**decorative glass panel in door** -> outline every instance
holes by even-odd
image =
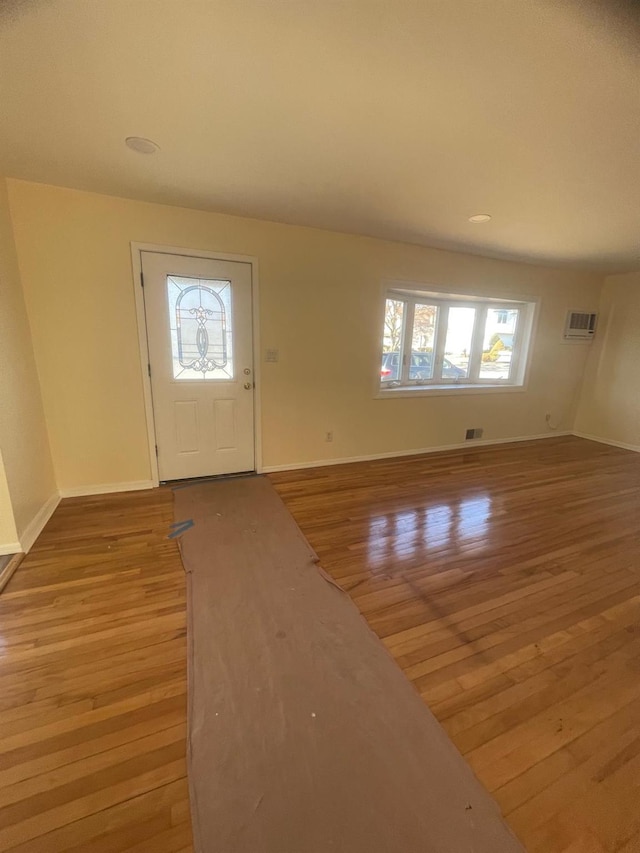
[[[231,285],[230,281],[207,279],[198,279],[168,275],[167,280],[167,292],[172,355],[173,378],[180,380],[229,380],[234,378],[233,359],[233,331]]]

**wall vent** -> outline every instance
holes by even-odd
[[[467,429],[465,439],[468,440],[478,439],[482,438],[483,434],[483,428],[475,428],[471,429]]]
[[[597,314],[577,311],[568,311],[564,332],[564,340],[591,340],[595,333],[597,321]]]

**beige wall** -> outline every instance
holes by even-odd
[[[29,326],[21,287],[9,213],[5,179],[0,178],[0,448],[3,456],[5,473],[18,535],[22,535],[44,505],[56,492],[55,484],[38,377],[36,370]]]
[[[262,364],[262,421],[264,465],[272,466],[450,445],[462,441],[467,427],[484,427],[487,440],[545,434],[547,411],[562,430],[572,428],[576,395],[589,347],[562,344],[562,331],[567,308],[595,310],[601,283],[598,276],[500,261],[359,237],[134,201],[12,180],[9,184],[14,230],[40,376],[58,485],[62,489],[109,483],[145,480],[150,477],[129,244],[133,241],[258,256],[260,266],[261,348],[278,347],[281,356],[278,364]],[[539,298],[540,310],[528,389],[519,393],[384,400],[374,400],[373,388],[378,366],[383,280],[397,279],[500,296]],[[334,444],[323,441],[326,430],[334,430]]]
[[[0,454],[0,555],[17,551],[17,534],[6,474],[1,453]]]
[[[605,281],[600,304],[599,324],[585,371],[579,407],[575,423],[575,430],[582,434],[621,443],[640,450],[640,272],[608,277]]]

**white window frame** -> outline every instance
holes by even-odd
[[[385,398],[404,396],[462,393],[486,393],[524,390],[537,305],[533,300],[518,300],[496,297],[456,294],[444,294],[431,291],[409,290],[399,286],[386,289],[383,296],[381,330],[384,326],[384,315],[387,300],[399,300],[405,304],[399,351],[400,355],[401,375],[398,380],[384,381],[380,376],[380,354],[378,360],[376,397]],[[481,378],[482,350],[487,313],[490,308],[518,312],[508,379]],[[476,311],[469,358],[468,377],[455,380],[438,378],[445,355],[448,313],[451,307],[473,307]],[[413,333],[413,321],[416,304],[432,305],[438,307],[434,335],[433,362],[433,378],[414,380],[409,379]]]

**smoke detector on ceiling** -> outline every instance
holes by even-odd
[[[478,214],[470,216],[468,221],[472,223],[484,223],[490,221],[492,217],[489,214],[483,213],[482,214]]]
[[[159,150],[159,146],[151,140],[146,138],[135,136],[130,136],[125,139],[125,144],[132,150],[142,154],[151,154],[155,153]]]

